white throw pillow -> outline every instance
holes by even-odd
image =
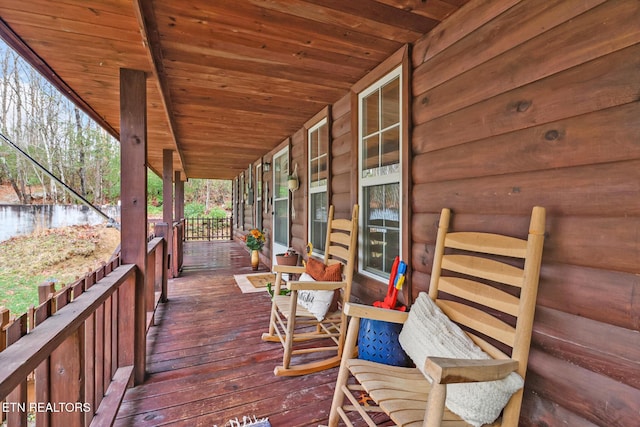
[[[462,329],[448,318],[426,293],[422,292],[411,309],[399,337],[401,346],[427,378],[432,381],[424,371],[424,366],[427,356],[465,359],[490,359],[490,357],[467,336]],[[522,377],[513,372],[501,381],[451,384],[447,385],[446,407],[468,423],[476,426],[493,423],[513,394],[525,385]]]
[[[305,308],[315,316],[318,321],[322,321],[324,318],[334,298],[334,290],[302,290],[298,292],[298,304]],[[311,282],[315,281],[308,273],[302,273],[300,276],[299,281],[307,281]]]

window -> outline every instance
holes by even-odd
[[[394,258],[401,255],[401,233],[400,224],[402,204],[401,196],[402,174],[402,95],[402,68],[398,67],[358,95],[359,112],[359,202],[361,206],[361,221],[360,270],[363,274],[380,279],[389,277]]]
[[[309,231],[309,241],[313,247],[313,253],[319,255],[323,255],[325,250],[327,226],[328,202],[327,184],[328,182],[328,155],[329,137],[327,119],[326,117],[320,121],[308,130],[309,160]]]

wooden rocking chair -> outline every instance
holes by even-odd
[[[351,219],[334,219],[334,206],[329,207],[324,262],[326,266],[342,263],[342,281],[288,281],[285,287],[291,291],[289,295],[280,295],[283,274],[301,274],[305,272],[305,267],[296,266],[274,265],[273,269],[276,275],[269,327],[269,332],[262,335],[264,341],[278,341],[282,343],[284,350],[282,366],[277,366],[274,371],[275,375],[284,376],[304,375],[340,365],[345,340],[347,319],[342,309],[350,298],[356,251],[358,227],[358,205],[354,205]],[[328,312],[320,321],[312,311],[300,305],[299,296],[301,291],[334,291],[338,289],[340,294],[337,304],[338,310]],[[308,356],[317,352],[329,353],[328,357],[318,360]],[[292,358],[295,354],[310,361],[292,364]],[[320,341],[317,346],[307,345],[310,340]]]
[[[444,319],[463,326],[465,332],[459,331],[466,341],[465,334],[490,357],[484,360],[456,359],[427,357],[424,369],[389,366],[352,357],[356,347],[360,318],[370,318],[403,324],[411,314],[348,303],[344,310],[351,318],[328,423],[332,427],[337,426],[340,418],[350,426],[354,415],[363,418],[369,426],[377,425],[369,414],[382,411],[398,426],[468,426],[468,423],[445,407],[447,384],[481,382],[499,380],[516,371],[524,380],[527,366],[541,262],[545,223],[545,209],[540,207],[534,207],[531,219],[528,240],[487,233],[463,232],[448,232],[450,211],[444,208],[440,220],[429,291],[429,296],[445,315]],[[493,426],[514,427],[518,425],[522,396],[522,388],[509,398],[510,392],[505,397],[506,406]],[[424,372],[433,380],[432,384],[425,378]],[[423,301],[429,301],[425,293]]]

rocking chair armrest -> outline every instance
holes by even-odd
[[[347,282],[323,281],[289,281],[286,285],[287,289],[292,290],[300,291],[301,290],[329,290],[329,291],[346,287]]]
[[[368,319],[385,321],[395,323],[404,323],[409,313],[396,310],[392,310],[353,303],[346,303],[345,306],[344,311],[348,316],[360,318],[368,318]]]
[[[305,267],[303,266],[298,266],[278,265],[273,265],[271,270],[275,273],[301,274],[305,272]]]
[[[443,384],[473,382],[478,382],[493,381],[502,379],[518,368],[518,361],[511,359],[463,359],[432,357],[428,357],[425,363],[425,370],[435,383]]]

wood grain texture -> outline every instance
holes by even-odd
[[[187,5],[139,2],[101,2],[89,8],[75,0],[54,5],[37,0],[27,7],[18,2],[1,1],[5,37],[48,76],[117,138],[120,131],[118,107],[118,68],[139,69],[149,73],[149,160],[151,169],[157,173],[162,172],[162,150],[169,149],[176,151],[173,168],[187,178],[233,178],[251,161],[275,148],[283,138],[299,129],[307,119],[325,105],[341,100],[351,85],[404,44],[415,41],[467,2],[429,2],[410,9],[396,3],[361,0],[346,3],[338,1],[256,1],[246,2],[193,0]],[[258,142],[259,146],[251,153],[239,153],[234,157],[219,156],[216,151],[229,145],[250,146]],[[224,119],[238,114],[245,115],[245,120]],[[196,147],[204,145],[202,135],[206,135],[205,149],[196,153]]]
[[[527,388],[535,392],[543,398],[557,403],[561,406],[574,413],[579,414],[591,423],[602,426],[613,426],[620,427],[634,425],[637,420],[637,403],[640,399],[640,390],[617,381],[606,376],[558,359],[541,351],[536,347],[531,350],[529,362],[529,373],[527,377]]]
[[[170,302],[162,308],[158,324],[150,329],[148,343],[155,350],[149,354],[149,376],[145,384],[128,390],[114,426],[155,426],[161,423],[201,425],[222,425],[239,414],[250,413],[260,417],[268,417],[272,425],[291,426],[309,426],[325,423],[328,415],[328,401],[333,391],[336,369],[301,377],[280,378],[273,375],[273,366],[281,360],[282,352],[280,345],[261,341],[259,334],[268,327],[270,300],[266,293],[242,294],[234,282],[232,275],[250,273],[249,256],[240,244],[229,242],[204,243],[187,241],[186,246],[191,248],[185,256],[185,272],[181,277],[170,281]],[[253,306],[253,316],[238,316],[238,307]],[[205,256],[210,262],[206,268],[195,268]],[[195,245],[204,249],[193,251]]]

